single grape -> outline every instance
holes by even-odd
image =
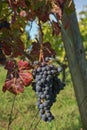
[[[38,71],[40,73],[42,70],[41,66],[40,68],[39,66],[37,69],[37,73]]]
[[[47,65],[45,64],[47,63],[43,62],[41,63],[41,67],[43,67]]]
[[[47,117],[50,117],[52,115],[50,111],[46,113]]]
[[[39,61],[34,61],[33,63],[34,65],[38,65],[39,63]]]
[[[51,116],[47,118],[49,119],[48,120],[49,122],[53,120],[54,118],[55,117]]]
[[[44,109],[40,109],[40,114],[43,114],[44,113]]]
[[[36,90],[37,92],[41,92],[41,87],[40,86],[36,86]]]
[[[49,87],[45,87],[45,90],[48,91],[49,89]]]
[[[47,107],[50,103],[49,99],[48,101],[46,101],[43,103],[44,107]]]
[[[42,105],[41,103],[39,106],[39,109],[43,109],[44,107],[43,103]]]
[[[43,121],[47,121],[47,117],[44,113],[42,116],[42,119]]]
[[[41,96],[41,99],[44,99],[45,97],[45,95],[43,93]]]

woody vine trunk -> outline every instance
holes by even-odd
[[[68,61],[71,74],[73,84],[76,97],[80,113],[84,129],[85,130],[87,130],[87,65],[85,57],[84,49],[80,33],[77,19],[76,14],[74,11],[71,15],[68,15],[64,12],[63,20],[62,21],[64,26],[66,20],[70,21],[69,22],[69,26],[66,30],[66,32],[62,27],[61,29],[62,33],[62,37],[64,44],[65,49]]]

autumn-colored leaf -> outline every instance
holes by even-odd
[[[56,55],[56,53],[54,49],[52,49],[50,42],[46,42],[43,44],[44,48],[43,51],[44,57],[51,57]]]
[[[12,60],[8,60],[5,65],[5,70],[6,68],[9,72],[10,69],[10,71],[14,70],[15,66],[14,62]]]
[[[27,70],[23,70],[19,72],[19,76],[23,82],[25,86],[27,86],[31,84],[33,77],[32,79],[32,74]]]
[[[18,63],[18,67],[19,71],[24,70],[29,70],[30,68],[30,64],[26,61],[20,60]]]
[[[40,44],[36,42],[33,42],[32,45],[32,50],[31,50],[29,55],[31,56],[33,61],[36,60],[40,59],[39,58],[40,52]]]
[[[14,46],[11,46],[12,54],[13,57],[22,56],[23,54],[24,49],[24,45],[22,41],[20,39],[16,39],[16,43],[12,45]]]
[[[59,34],[61,31],[61,29],[57,22],[52,21],[52,32],[53,30],[52,34],[55,35],[59,35]]]
[[[11,55],[11,46],[5,42],[1,42],[2,46],[2,50],[4,51],[5,55]]]
[[[0,65],[4,65],[6,62],[6,58],[4,53],[3,55],[3,52],[0,48]]]
[[[24,85],[21,79],[19,78],[15,79],[17,78],[14,78],[10,80],[6,80],[2,90],[4,92],[7,90],[16,95],[20,93],[23,93],[24,89]]]
[[[40,52],[41,48],[42,49],[42,50],[43,52],[43,56],[44,58],[48,56],[51,57],[51,56],[55,56],[56,53],[55,52],[52,48],[50,43],[49,42],[43,43],[42,47],[43,45],[43,48],[42,48],[41,47],[40,44],[35,42],[36,43],[32,43],[32,49],[30,53],[30,57],[31,56],[33,61],[38,60],[39,60]]]

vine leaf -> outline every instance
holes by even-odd
[[[5,55],[10,56],[11,55],[12,57],[22,56],[23,54],[21,51],[19,51],[19,49],[23,51],[24,50],[24,45],[23,42],[21,41],[21,39],[13,37],[12,35],[10,35],[8,36],[8,39],[5,37],[5,39],[4,40],[1,40],[1,43],[0,43],[2,47],[1,48]],[[12,37],[10,38],[10,36]],[[13,39],[11,40],[11,39]]]
[[[19,72],[19,76],[23,82],[24,85],[27,86],[31,84],[33,77],[32,79],[32,74],[27,70],[21,70],[23,71]]]
[[[3,90],[4,93],[6,90],[7,90],[14,94],[18,94],[23,92],[24,90],[24,86],[22,80],[19,78],[13,78],[10,80],[6,80],[2,90]]]
[[[59,34],[61,31],[61,29],[57,22],[54,22],[53,20],[52,25],[52,34],[55,35],[59,35]]]
[[[18,63],[18,65],[19,71],[23,70],[27,70],[31,69],[31,68],[30,64],[26,61],[20,60]]]
[[[23,93],[24,91],[24,87],[30,85],[33,79],[32,76],[31,71],[30,73],[29,69],[28,65],[29,67],[29,63],[26,62],[28,61],[19,61],[18,66],[16,65],[18,64],[13,61],[8,61],[5,67],[5,69],[9,70],[7,72],[7,74],[6,79],[2,89],[3,93],[4,92],[7,90],[16,95],[20,93]],[[20,64],[21,62],[21,66]]]
[[[6,61],[5,53],[4,55],[1,49],[0,50],[0,65],[4,65]]]
[[[41,46],[39,43],[35,42],[33,42],[32,45],[32,49],[29,55],[32,57],[32,61],[39,60],[40,52],[41,49],[42,49],[43,53],[43,56],[44,58],[47,57],[55,56],[56,54],[55,50],[53,49],[52,48],[50,43],[48,42],[42,43],[42,46],[44,47],[41,48]]]

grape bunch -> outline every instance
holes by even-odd
[[[40,115],[43,121],[50,121],[54,119],[54,117],[51,112],[51,110],[50,112],[51,107],[56,100],[56,97],[57,95],[60,91],[61,90],[64,88],[65,84],[61,82],[59,78],[58,77],[59,73],[57,67],[54,66],[54,65],[43,62],[38,66],[38,67],[34,69],[32,73],[33,73],[34,81],[32,84],[33,89],[36,93],[38,98],[37,101],[37,106],[39,110]]]

